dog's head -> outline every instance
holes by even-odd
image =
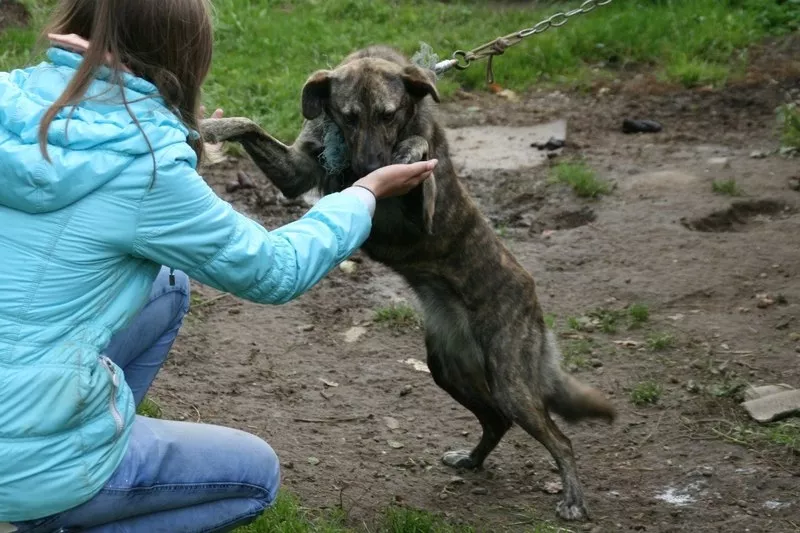
[[[338,125],[344,137],[350,156],[350,166],[357,179],[379,168],[391,163],[392,152],[404,129],[415,116],[420,102],[429,95],[439,103],[439,95],[435,85],[435,76],[432,72],[413,65],[405,65],[375,57],[365,57],[348,62],[334,70],[321,70],[314,73],[307,81],[302,92],[302,109],[305,119],[312,120],[325,113]]]

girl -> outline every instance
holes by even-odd
[[[61,0],[49,27],[48,60],[40,65],[0,74],[0,372],[0,523],[0,531],[39,532],[47,531],[226,532],[255,518],[274,501],[280,478],[278,460],[269,445],[255,436],[229,428],[142,418],[134,413],[165,359],[189,308],[189,278],[257,303],[280,304],[300,296],[361,245],[369,233],[376,198],[407,193],[430,175],[436,161],[382,168],[345,191],[325,197],[301,219],[269,233],[216,196],[195,171],[203,146],[198,130],[200,90],[212,60],[212,30],[207,0]]]

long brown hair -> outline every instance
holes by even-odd
[[[43,156],[49,161],[47,150],[47,133],[52,122],[63,108],[76,105],[82,101],[95,76],[97,69],[105,65],[113,70],[112,82],[122,88],[124,67],[155,85],[161,97],[187,128],[199,132],[198,117],[202,84],[211,66],[213,39],[210,4],[208,0],[61,0],[44,34],[75,34],[91,42],[89,49],[84,55],[82,63],[62,94],[47,111],[40,124],[39,143]],[[199,163],[203,153],[203,141],[199,140],[189,141],[197,154]],[[123,102],[140,130],[139,122],[129,108],[122,89]]]

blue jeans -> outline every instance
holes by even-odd
[[[99,494],[89,501],[75,508],[45,519],[14,524],[20,533],[82,532],[91,533],[195,533],[226,532],[252,521],[274,502],[280,482],[279,462],[272,448],[260,438],[238,430],[210,425],[153,419],[137,416],[133,426],[129,448],[120,466]],[[115,335],[105,353],[122,368],[138,406],[165,360],[189,307],[189,280],[182,272],[176,271],[174,287],[169,284],[169,269],[163,268],[154,284],[149,301],[129,327]]]

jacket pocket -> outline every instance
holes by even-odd
[[[120,383],[118,374],[115,366],[111,360],[105,356],[101,356],[99,360],[101,364],[106,370],[109,375],[112,384],[110,397],[109,400],[109,409],[116,425],[115,438],[119,437],[123,429],[123,420],[117,405],[117,397]]]

